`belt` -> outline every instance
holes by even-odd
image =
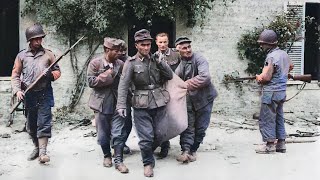
[[[162,86],[158,85],[150,84],[151,85],[137,86],[136,85],[136,90],[152,90],[160,87]]]

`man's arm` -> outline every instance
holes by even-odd
[[[11,81],[12,91],[14,95],[19,91],[22,91],[21,86],[21,79],[20,79],[22,71],[22,66],[23,66],[20,58],[17,56],[15,60],[13,68],[11,77]]]
[[[132,63],[130,63],[130,60],[127,60],[124,64],[121,77],[120,80],[118,88],[118,95],[116,108],[117,110],[122,109],[126,109],[126,104],[127,100],[128,90],[131,85],[132,81],[132,77],[133,71]]]
[[[101,73],[99,71],[99,65],[95,62],[97,61],[91,61],[89,64],[87,71],[87,76],[88,84],[90,88],[100,87],[107,86],[113,83],[114,78],[113,75],[113,71],[111,68]]]
[[[258,82],[259,83],[266,83],[270,81],[272,77],[274,70],[273,63],[271,59],[270,59],[266,62],[268,62],[268,64],[264,66],[264,67],[261,74],[260,75],[256,75],[256,79]]]
[[[201,56],[195,60],[196,67],[198,71],[198,75],[197,75],[190,79],[185,82],[188,84],[188,90],[195,90],[199,88],[201,88],[207,86],[210,82],[211,84],[211,78],[209,70],[209,64],[207,60],[203,57]]]

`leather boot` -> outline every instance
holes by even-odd
[[[31,137],[32,140],[35,147],[34,148],[31,154],[29,155],[27,160],[30,161],[34,160],[39,157],[39,147],[38,138],[36,137]]]
[[[286,148],[285,141],[284,139],[278,139],[276,146],[276,152],[285,153],[286,152]]]
[[[267,144],[255,150],[257,152],[255,153],[262,154],[271,154],[276,152],[276,148],[274,142],[268,142]]]
[[[47,155],[47,151],[48,137],[42,137],[38,139],[39,145],[39,162],[41,163],[45,163],[50,161],[50,157]]]
[[[103,161],[103,166],[105,167],[109,167],[107,168],[112,167],[112,158],[110,157],[105,157]]]
[[[189,163],[189,151],[183,151],[181,155],[178,156],[176,160],[183,163]]]
[[[190,152],[189,157],[189,161],[192,162],[196,161],[197,157],[196,156],[196,152]]]
[[[153,167],[150,163],[149,165],[144,166],[144,176],[147,177],[153,177],[154,176]]]
[[[126,145],[124,145],[123,152],[123,154],[132,154],[131,149]]]
[[[161,145],[161,149],[159,155],[160,158],[164,158],[167,157],[170,146],[170,141],[165,141],[167,142],[163,142]]]
[[[115,167],[119,172],[124,173],[128,173],[129,171],[129,169],[124,165],[123,160],[123,148],[120,146],[116,146],[114,147],[114,151],[115,155],[114,153],[115,158],[114,159]]]

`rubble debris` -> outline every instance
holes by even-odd
[[[0,137],[3,138],[11,138],[11,135],[8,133],[3,133],[5,134],[0,134]]]
[[[83,137],[96,137],[97,135],[97,133],[92,131],[91,132],[84,134]]]
[[[89,119],[83,119],[79,121],[74,127],[70,128],[70,130],[73,130],[82,126],[87,126],[91,124],[91,120]]]

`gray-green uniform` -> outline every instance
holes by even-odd
[[[154,145],[154,132],[156,121],[165,114],[165,107],[170,99],[169,94],[162,86],[165,81],[172,79],[173,73],[171,69],[167,63],[163,61],[157,61],[157,59],[154,55],[150,58],[139,58],[137,54],[125,62],[123,73],[121,77],[118,89],[118,94],[117,109],[125,109],[127,106],[127,95],[131,82],[135,87],[134,94],[132,100],[132,105],[134,109],[134,119],[137,132],[140,140],[139,145],[141,152],[144,166],[149,165],[154,165],[153,149],[158,145]]]

